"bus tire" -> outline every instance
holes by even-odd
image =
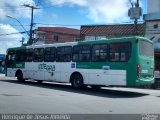
[[[20,71],[18,71],[16,75],[18,82],[25,82],[25,79],[23,77],[23,73]]]
[[[75,89],[79,89],[83,88],[84,84],[83,83],[83,78],[81,74],[77,73],[75,75],[74,73],[71,77],[71,81],[72,87],[77,88]]]

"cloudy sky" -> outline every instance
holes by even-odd
[[[23,6],[25,4],[33,5],[38,7],[41,9],[35,10],[34,17],[34,22],[35,24],[34,29],[35,29],[39,26],[58,26],[69,25],[66,27],[70,27],[79,28],[81,24],[82,25],[91,24],[117,24],[121,23],[132,22],[127,16],[128,14],[128,10],[131,6],[129,2],[129,0],[0,0],[0,45],[1,45],[0,49],[0,53],[5,53],[5,52],[8,47],[14,47],[19,46],[21,45],[20,41],[24,36],[25,38],[26,42],[28,38],[27,34],[18,34],[18,32],[23,32],[24,30],[16,20],[6,17],[7,15],[11,16],[15,18],[21,22],[27,31],[28,29],[29,31],[30,17],[31,11],[30,9]],[[146,4],[146,0],[141,0],[141,7],[145,10],[143,10],[145,14],[146,12],[147,5]],[[131,1],[135,1],[137,0],[133,0]]]

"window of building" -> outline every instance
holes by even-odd
[[[131,53],[131,44],[129,43],[112,43],[114,44],[110,44],[110,55],[109,53],[110,57],[110,61],[118,62],[119,61],[123,62],[124,61],[128,61]]]
[[[37,39],[40,41],[45,41],[45,33],[38,33],[37,35]]]
[[[85,36],[85,40],[87,41],[92,40],[96,40],[96,36],[94,35],[87,35],[89,36]]]
[[[28,62],[32,62],[33,58],[33,49],[26,49],[25,55],[26,57],[25,61]]]
[[[54,34],[53,36],[53,40],[57,42],[59,41],[59,38],[58,34]]]
[[[45,62],[54,62],[56,58],[56,48],[54,47],[47,47],[49,48],[45,48],[45,52],[44,59]]]
[[[107,36],[100,35],[98,36],[96,36],[96,40],[108,39],[105,37]]]
[[[92,40],[98,40],[107,39],[106,36],[102,35],[89,35],[85,36],[85,38],[86,41],[89,40],[87,41]]]
[[[72,47],[70,46],[66,46],[62,47],[57,47],[57,60],[55,61],[60,62],[70,62],[71,60],[72,51]]]
[[[100,44],[98,45],[93,45],[92,50],[92,61],[106,61],[107,59],[107,49],[108,49],[106,44]]]
[[[33,58],[34,62],[42,62],[44,58],[44,49],[42,48],[35,48],[34,51],[34,60]]]
[[[90,45],[76,45],[78,46],[74,46],[73,49],[73,61],[78,62],[86,62],[90,61],[90,56],[91,58],[90,52],[91,54],[90,50],[91,52]]]
[[[154,24],[153,28],[156,29],[158,29],[158,24]]]

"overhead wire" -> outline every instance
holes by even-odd
[[[0,34],[0,36],[4,36],[17,34],[25,34],[26,32],[24,30],[23,32],[19,32],[9,33],[4,33]]]

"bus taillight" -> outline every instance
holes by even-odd
[[[141,65],[137,64],[137,73],[138,79],[140,76],[140,66]]]

